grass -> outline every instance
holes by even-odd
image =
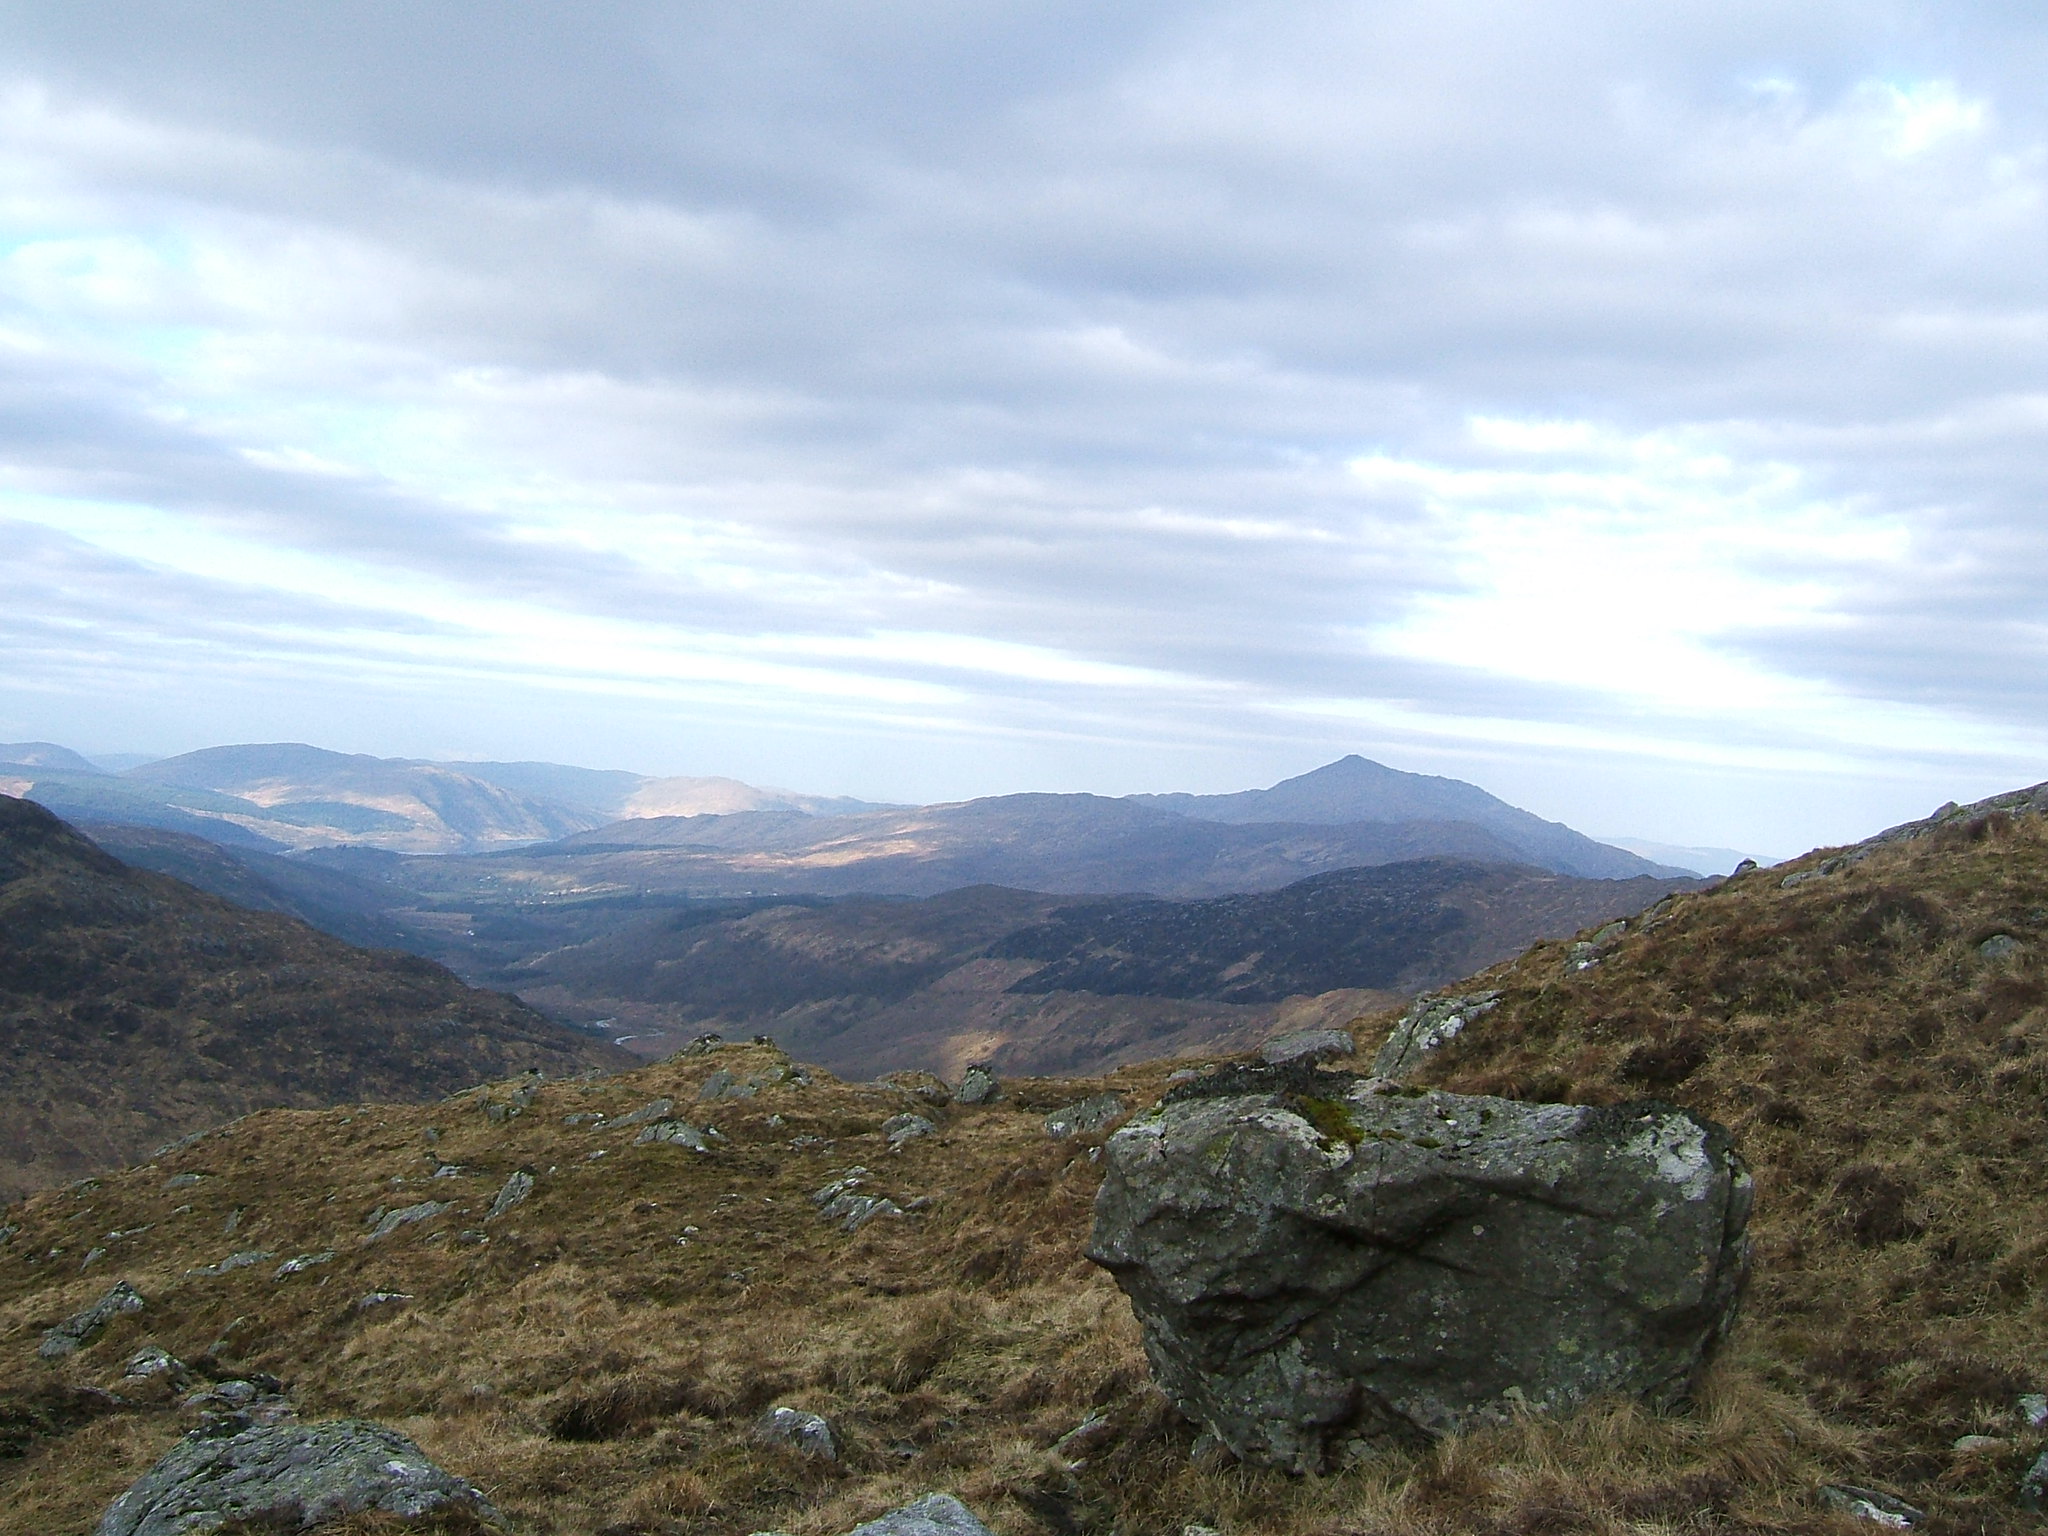
[[[1841,872],[1784,889],[1784,869],[1747,875],[1641,921],[1583,972],[1550,944],[1484,976],[1503,1000],[1428,1064],[1429,1080],[1466,1091],[1605,1102],[1657,1094],[1729,1123],[1758,1178],[1756,1274],[1738,1330],[1689,1411],[1663,1416],[1611,1401],[1557,1421],[1532,1419],[1300,1480],[1209,1454],[1151,1388],[1137,1329],[1116,1289],[1083,1258],[1102,1133],[1054,1142],[1041,1125],[1046,1110],[1107,1089],[1150,1103],[1174,1062],[1083,1080],[1018,1082],[996,1106],[931,1110],[940,1132],[887,1151],[882,1120],[919,1101],[908,1087],[817,1080],[699,1106],[697,1088],[717,1066],[747,1077],[779,1064],[772,1048],[732,1047],[600,1080],[547,1082],[510,1118],[514,1083],[432,1105],[265,1112],[153,1164],[36,1197],[6,1214],[22,1228],[0,1251],[0,1448],[0,1532],[79,1532],[182,1431],[179,1411],[120,1379],[122,1360],[145,1341],[221,1371],[264,1370],[288,1380],[306,1417],[361,1414],[403,1429],[446,1468],[478,1481],[518,1532],[825,1536],[935,1488],[957,1493],[1001,1533],[1172,1535],[1191,1522],[1258,1536],[1854,1531],[1817,1496],[1826,1480],[1881,1486],[1928,1510],[1934,1532],[2032,1531],[2012,1492],[2045,1440],[2014,1417],[2015,1394],[2048,1387],[2042,1291],[2048,1228],[2040,1161],[2048,1136],[2048,838],[2039,822],[1993,819],[1880,851]],[[40,1332],[119,1278],[150,1299],[94,1346],[54,1366],[34,1359]],[[661,1095],[728,1138],[711,1156],[564,1118],[631,1111]],[[853,1164],[910,1213],[847,1234],[821,1221],[807,1195]],[[780,1403],[827,1414],[843,1447],[837,1463],[810,1462],[752,1440],[756,1416]],[[457,1208],[366,1245],[370,1213],[432,1198]],[[504,1178],[521,1167],[538,1175],[534,1194],[469,1241]],[[1108,1421],[1093,1449],[1068,1456],[1055,1443],[1093,1414]],[[187,1274],[241,1248],[279,1258],[215,1277]],[[277,1261],[330,1248],[335,1259],[273,1282]],[[1978,947],[1997,932],[2020,940],[2016,953],[1989,960]],[[371,1291],[409,1292],[410,1300],[359,1310]],[[137,1400],[110,1412],[88,1387]]]

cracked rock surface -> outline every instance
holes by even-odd
[[[1110,1270],[1135,1307],[1157,1384],[1239,1458],[1309,1472],[1340,1461],[1375,1438],[1423,1438],[1530,1410],[1557,1411],[1614,1391],[1667,1407],[1682,1399],[1733,1318],[1746,1267],[1751,1181],[1723,1128],[1662,1103],[1594,1107],[1459,1096],[1297,1066],[1233,1068],[1185,1085],[1109,1139],[1088,1257]]]

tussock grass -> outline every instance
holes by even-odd
[[[432,1106],[265,1113],[144,1168],[28,1201],[0,1258],[0,1400],[26,1450],[0,1461],[0,1531],[78,1532],[183,1429],[178,1411],[118,1378],[128,1352],[152,1340],[188,1360],[285,1377],[308,1417],[359,1413],[403,1429],[444,1465],[481,1483],[517,1531],[638,1536],[776,1530],[826,1536],[934,1488],[957,1492],[1002,1533],[1171,1535],[1192,1522],[1259,1536],[1550,1536],[1554,1533],[1850,1532],[1816,1495],[1824,1480],[1880,1485],[1930,1510],[1937,1532],[2032,1530],[2011,1493],[2044,1438],[2014,1418],[2014,1394],[2043,1388],[2048,1209],[2038,1171],[2048,1138],[2048,842],[2039,823],[1991,820],[1878,852],[1848,870],[1783,889],[1783,869],[1746,876],[1639,923],[1587,971],[1547,945],[1483,978],[1504,1000],[1429,1065],[1430,1080],[1468,1091],[1601,1102],[1658,1094],[1730,1123],[1758,1178],[1756,1274],[1738,1332],[1689,1411],[1662,1416],[1619,1402],[1382,1455],[1332,1475],[1298,1480],[1208,1454],[1150,1386],[1136,1326],[1115,1287],[1082,1259],[1102,1134],[1053,1142],[1040,1125],[1045,1110],[1112,1087],[1142,1105],[1162,1091],[1170,1062],[1083,1081],[1018,1083],[997,1106],[930,1110],[941,1130],[890,1153],[880,1124],[918,1101],[905,1086],[779,1083],[749,1099],[697,1105],[696,1089],[717,1066],[744,1076],[779,1064],[770,1048],[733,1047],[594,1082],[547,1082],[513,1115],[513,1082]],[[67,1362],[35,1361],[39,1332],[118,1278],[131,1279],[150,1305]],[[563,1117],[631,1111],[659,1096],[728,1139],[708,1157]],[[847,1234],[820,1220],[808,1194],[853,1164],[912,1214]],[[837,1463],[810,1462],[752,1440],[754,1418],[779,1403],[826,1413],[842,1443]],[[34,1424],[25,1406],[57,1387],[118,1389],[138,1405]],[[279,1282],[274,1260],[216,1277],[186,1273],[239,1248],[336,1257]],[[429,1199],[453,1200],[448,1214],[365,1244],[369,1214]],[[507,1175],[533,1170],[535,1193],[468,1242]],[[1107,1425],[1084,1453],[1058,1451],[1059,1438],[1097,1414]],[[1996,932],[2022,941],[2001,960],[1977,948]],[[410,1300],[359,1310],[371,1291],[409,1292]],[[1994,1436],[1989,1449],[1953,1451],[1963,1434]],[[470,1172],[433,1179],[438,1159]]]

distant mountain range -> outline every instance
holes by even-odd
[[[156,827],[246,849],[278,853],[353,847],[417,854],[475,854],[554,843],[579,855],[669,850],[669,862],[707,890],[878,890],[910,895],[987,882],[1058,891],[1144,890],[1181,896],[1270,887],[1322,870],[1433,855],[1506,860],[1591,878],[1627,878],[1675,871],[1527,813],[1463,781],[1400,772],[1354,755],[1269,788],[1230,795],[1011,795],[937,806],[905,807],[759,788],[726,778],[663,778],[545,763],[447,763],[345,754],[293,743],[209,748],[109,774],[62,745],[0,744],[0,791],[38,801],[69,819]],[[680,872],[653,882],[672,887]]]

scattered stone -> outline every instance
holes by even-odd
[[[214,1264],[186,1270],[187,1276],[216,1277],[275,1258],[275,1252],[267,1251],[244,1250],[233,1253]]]
[[[880,1081],[908,1092],[928,1105],[942,1109],[952,1101],[952,1091],[945,1082],[934,1074],[923,1070],[907,1070],[886,1074]]]
[[[61,1358],[91,1344],[115,1318],[143,1310],[145,1301],[126,1280],[118,1282],[94,1304],[46,1331],[38,1349],[39,1357],[45,1359]]]
[[[722,1036],[714,1031],[697,1035],[676,1054],[680,1056],[696,1056],[710,1053],[722,1048],[725,1042]]]
[[[452,1201],[427,1201],[394,1210],[384,1211],[377,1215],[374,1224],[365,1241],[373,1242],[388,1236],[403,1226],[414,1224],[437,1217],[451,1208]]]
[[[1820,1487],[1822,1500],[1829,1508],[1859,1519],[1897,1529],[1912,1528],[1926,1519],[1924,1512],[1884,1492],[1847,1484],[1827,1484]]]
[[[763,1084],[753,1079],[741,1079],[728,1069],[720,1068],[709,1075],[700,1087],[696,1097],[701,1102],[729,1099],[742,1099],[754,1097]]]
[[[1977,1434],[1961,1436],[1953,1442],[1952,1448],[1956,1453],[1967,1456],[1992,1454],[2004,1449],[2008,1442],[2000,1437]]]
[[[367,1293],[354,1304],[353,1310],[359,1313],[366,1312],[385,1305],[408,1301],[414,1298],[411,1293],[378,1290]]]
[[[1347,1031],[1335,1029],[1313,1029],[1288,1033],[1267,1041],[1260,1049],[1261,1059],[1269,1065],[1279,1065],[1298,1060],[1316,1063],[1352,1055],[1356,1049],[1354,1037]]]
[[[1160,1108],[1110,1138],[1088,1256],[1110,1270],[1134,1304],[1158,1385],[1241,1459],[1312,1472],[1375,1438],[1422,1439],[1532,1411],[1562,1411],[1603,1393],[1629,1393],[1662,1407],[1682,1399],[1732,1320],[1747,1265],[1751,1182],[1724,1129],[1663,1104],[1594,1108],[1401,1091],[1381,1081],[1306,1069],[1237,1067],[1174,1090]]]
[[[334,1250],[326,1250],[316,1253],[302,1254],[286,1261],[278,1267],[273,1276],[273,1281],[280,1281],[290,1276],[332,1261],[335,1256]]]
[[[1744,858],[1736,864],[1731,873],[1729,878],[1735,878],[1754,871],[1759,868],[1758,861],[1753,858]]]
[[[1169,1074],[1165,1081],[1168,1088],[1184,1082],[1195,1081],[1205,1074],[1200,1070],[1195,1068],[1180,1068]]]
[[[859,1166],[849,1169],[837,1179],[814,1193],[811,1198],[818,1207],[822,1218],[838,1224],[845,1233],[852,1234],[877,1217],[890,1216],[902,1217],[905,1213],[893,1200],[860,1192],[868,1169]]]
[[[12,1239],[21,1230],[19,1223],[0,1223],[0,1244],[4,1244]]]
[[[88,1250],[81,1263],[80,1268],[81,1272],[89,1268],[100,1259],[105,1257],[108,1251],[105,1247],[95,1247]]]
[[[496,1196],[485,1218],[486,1222],[495,1219],[527,1199],[534,1189],[535,1181],[532,1172],[522,1169],[511,1174]]]
[[[186,1149],[196,1144],[212,1132],[210,1128],[188,1134],[156,1149],[151,1155],[152,1162]]]
[[[166,1190],[174,1190],[191,1187],[203,1181],[206,1175],[198,1173],[188,1172],[174,1175],[167,1180],[164,1186]]]
[[[468,1176],[469,1170],[460,1164],[444,1163],[436,1167],[431,1177],[436,1179],[462,1177]]]
[[[1200,1524],[1188,1524],[1183,1527],[1181,1536],[1223,1536],[1217,1528]]]
[[[521,1115],[530,1107],[538,1093],[544,1076],[536,1070],[530,1072],[525,1080],[503,1100],[488,1099],[484,1105],[485,1116],[493,1124],[505,1124]]]
[[[723,1139],[715,1129],[698,1127],[685,1120],[666,1120],[645,1126],[635,1139],[635,1144],[676,1144],[700,1153],[710,1153],[713,1149],[713,1141]]]
[[[1600,947],[1589,941],[1576,941],[1567,947],[1565,958],[1565,969],[1570,972],[1582,972],[1598,964],[1601,958]]]
[[[1087,1415],[1081,1423],[1055,1441],[1054,1451],[1062,1458],[1071,1462],[1076,1461],[1099,1449],[1113,1438],[1115,1431],[1111,1419],[1099,1410]]]
[[[605,1122],[604,1113],[597,1111],[581,1111],[562,1116],[562,1123],[569,1127],[592,1126],[602,1126]]]
[[[2022,947],[2020,941],[2012,935],[2001,933],[1990,936],[1977,946],[1979,955],[1987,961],[1997,962],[2006,959],[2019,951]]]
[[[778,1406],[767,1411],[753,1425],[753,1437],[760,1443],[782,1447],[808,1458],[837,1461],[836,1439],[828,1421],[819,1415],[785,1406]]]
[[[174,1385],[181,1385],[190,1380],[191,1372],[183,1363],[160,1346],[150,1345],[139,1350],[129,1358],[124,1369],[124,1378],[131,1380],[148,1380],[164,1376]]]
[[[499,1516],[475,1486],[440,1469],[405,1435],[366,1420],[346,1419],[317,1424],[254,1426],[226,1436],[203,1429],[182,1439],[104,1513],[93,1536],[182,1536],[216,1530],[234,1520],[281,1531],[305,1531],[353,1514],[375,1511],[415,1519],[441,1509],[459,1509],[494,1523]]]
[[[1047,1134],[1057,1139],[1065,1139],[1097,1130],[1109,1124],[1125,1112],[1126,1105],[1122,1095],[1112,1092],[1092,1096],[1054,1111],[1045,1118],[1044,1125]]]
[[[223,1226],[223,1235],[231,1235],[239,1229],[244,1212],[246,1208],[237,1206],[226,1219]]]
[[[1001,1096],[1001,1085],[992,1068],[985,1064],[975,1063],[967,1067],[960,1084],[953,1094],[955,1102],[966,1105],[983,1105],[997,1102]]]
[[[993,1536],[988,1528],[954,1496],[946,1494],[930,1494],[854,1528],[847,1536]]]
[[[933,1121],[922,1115],[906,1112],[891,1117],[883,1123],[882,1131],[892,1150],[900,1149],[908,1141],[933,1134],[938,1128]]]
[[[639,1109],[621,1117],[613,1124],[617,1127],[636,1126],[659,1120],[671,1113],[674,1108],[673,1099],[663,1097],[656,1099]]]
[[[2022,1394],[2017,1401],[2017,1409],[2030,1428],[2048,1427],[2048,1394]]]

